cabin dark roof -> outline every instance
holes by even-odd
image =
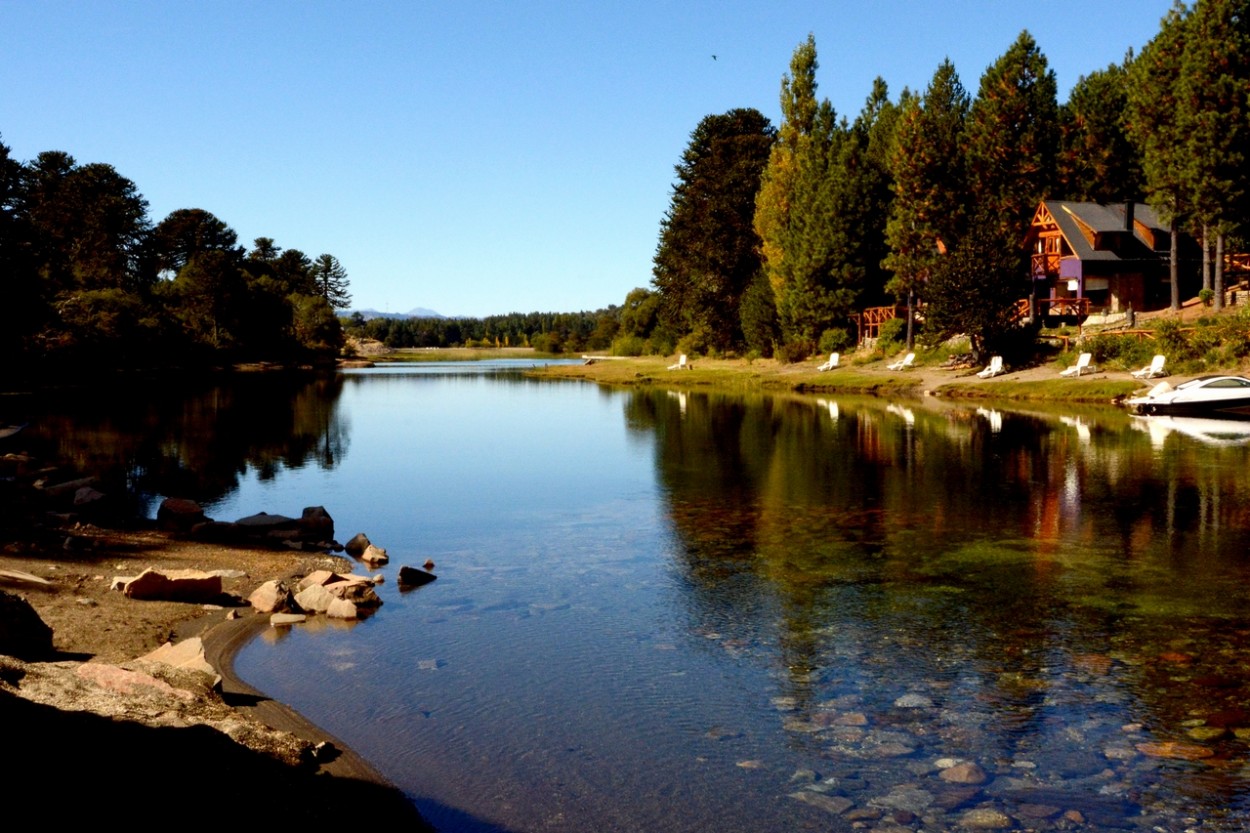
[[[1106,205],[1097,203],[1054,200],[1047,200],[1042,203],[1052,216],[1075,256],[1084,261],[1158,261],[1161,255],[1154,247],[1155,241],[1167,241],[1168,227],[1160,222],[1154,209],[1143,203],[1134,203],[1131,231],[1126,227],[1126,204]]]

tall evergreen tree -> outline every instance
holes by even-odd
[[[714,349],[725,349],[742,344],[739,308],[748,285],[760,266],[759,241],[752,224],[761,175],[768,159],[775,131],[767,118],[754,109],[736,109],[722,115],[706,116],[697,126],[679,164],[670,207],[661,223],[660,239],[654,260],[653,283],[661,297],[664,318],[680,332],[697,334],[698,339]]]
[[[1060,148],[1057,162],[1058,178],[1058,196],[1071,200],[1113,203],[1141,199],[1144,194],[1140,154],[1128,137],[1125,125],[1129,80],[1126,66],[1130,59],[1124,65],[1114,64],[1079,78],[1067,101],[1060,109]]]
[[[1217,238],[1221,251],[1224,235],[1246,221],[1250,173],[1246,150],[1250,145],[1250,0],[1198,0],[1192,8],[1181,71],[1178,80],[1180,104],[1186,109],[1186,160],[1182,173],[1194,212],[1194,219],[1207,237],[1208,230]],[[1222,255],[1215,258],[1214,298],[1218,310],[1223,300]]]
[[[1057,85],[1054,74],[1032,36],[1025,30],[1005,53],[984,73],[967,121],[967,159],[971,196],[982,222],[988,222],[1004,247],[1017,251],[1021,277],[1025,276],[1025,253],[1019,245],[1022,229],[1026,228],[1039,201],[1049,194],[1053,184],[1058,137]]]
[[[937,69],[922,99],[909,97],[900,102],[900,114],[890,161],[894,199],[885,231],[889,249],[885,264],[894,274],[889,289],[912,306],[916,297],[924,295],[924,287],[943,251],[958,244],[966,225],[965,197],[967,190],[962,143],[970,100],[951,61],[945,60]],[[912,317],[909,313],[907,344],[913,344]]]
[[[816,72],[818,65],[814,35],[809,34],[805,42],[796,47],[791,60],[789,73],[782,77],[780,101],[782,117],[757,196],[753,224],[760,239],[764,268],[784,323],[788,315],[782,311],[786,290],[792,219],[806,210],[798,199],[800,165],[812,166],[811,156],[818,115],[822,110],[821,127],[827,132],[836,120],[830,104],[816,101]],[[827,160],[827,146],[817,152],[822,161]]]
[[[332,308],[341,309],[349,307],[351,297],[348,291],[348,279],[346,270],[335,256],[329,254],[321,254],[312,264],[311,275],[318,294],[328,302]]]
[[[1176,312],[1180,307],[1179,270],[1179,233],[1193,216],[1193,207],[1187,187],[1185,169],[1188,162],[1187,137],[1191,128],[1189,114],[1180,97],[1180,81],[1186,46],[1188,9],[1178,0],[1162,21],[1160,31],[1133,61],[1130,67],[1129,103],[1127,125],[1130,137],[1141,151],[1148,201],[1171,226],[1170,263],[1171,309]]]
[[[984,279],[1008,281],[1008,287],[985,287],[987,298],[1003,294],[1023,297],[1032,293],[1027,252],[1019,242],[1039,202],[1051,193],[1055,179],[1055,162],[1058,144],[1058,111],[1056,77],[1031,35],[1025,30],[1005,53],[985,71],[968,116],[966,138],[968,179],[973,222],[989,226],[977,230],[992,236],[1004,252],[1014,259],[1015,269],[983,271]]]

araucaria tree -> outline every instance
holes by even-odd
[[[350,305],[351,296],[348,290],[347,272],[337,258],[330,254],[322,254],[313,263],[311,272],[318,294],[334,308],[343,310]]]
[[[662,221],[660,239],[654,260],[653,284],[661,298],[661,314],[674,330],[690,335],[700,347],[723,351],[743,344],[739,310],[744,293],[760,267],[759,242],[752,225],[756,194],[775,134],[769,120],[755,109],[734,109],[722,115],[707,116],[698,124],[676,170],[677,176],[670,207]]]

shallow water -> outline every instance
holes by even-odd
[[[409,793],[434,824],[447,831],[952,830],[999,824],[1030,830],[1242,830],[1250,810],[1250,555],[1250,485],[1246,483],[1247,438],[1225,424],[1202,440],[1173,423],[1135,419],[1111,410],[1014,412],[971,404],[604,390],[586,384],[523,379],[504,365],[391,367],[348,374],[330,388],[293,397],[294,448],[247,441],[233,472],[200,483],[211,515],[221,519],[325,505],[342,541],[362,531],[391,554],[378,614],[354,625],[319,623],[266,635],[238,657],[241,675],[351,744]],[[393,581],[399,566],[429,559],[440,579],[416,591],[400,592]]]

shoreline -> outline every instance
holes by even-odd
[[[1132,369],[1100,368],[1076,378],[1063,378],[1056,363],[1045,363],[1019,368],[1008,367],[1002,375],[984,379],[976,376],[983,366],[927,364],[923,356],[909,369],[894,371],[886,367],[894,358],[855,362],[854,356],[844,356],[841,366],[824,372],[816,369],[824,357],[815,357],[796,364],[784,364],[772,359],[697,359],[681,370],[670,370],[671,358],[661,357],[612,358],[587,355],[585,364],[551,365],[531,372],[538,378],[585,380],[613,387],[651,386],[692,391],[740,393],[780,393],[890,396],[912,398],[981,399],[1094,403],[1116,406],[1133,393],[1153,386],[1132,377]]]
[[[305,574],[311,567],[345,566],[344,559],[295,552],[209,545],[153,529],[117,530],[78,526],[57,532],[67,543],[55,549],[40,541],[5,540],[0,546],[0,591],[24,598],[53,632],[53,656],[23,660],[0,655],[0,713],[8,717],[6,739],[31,762],[5,780],[11,795],[61,808],[67,795],[74,797],[73,806],[57,810],[57,816],[96,822],[118,805],[182,814],[230,795],[230,804],[248,808],[274,807],[283,819],[323,823],[400,822],[417,831],[433,831],[407,796],[359,754],[294,709],[247,684],[234,670],[235,655],[270,626],[268,615],[254,612],[245,599],[263,581]],[[239,574],[222,582],[238,606],[132,600],[109,588],[111,575],[135,569],[127,562],[176,569],[224,570]],[[222,680],[216,691],[208,690],[204,675],[147,663],[140,658],[165,643],[200,637],[205,658]],[[35,575],[49,583],[14,579],[13,573]]]

